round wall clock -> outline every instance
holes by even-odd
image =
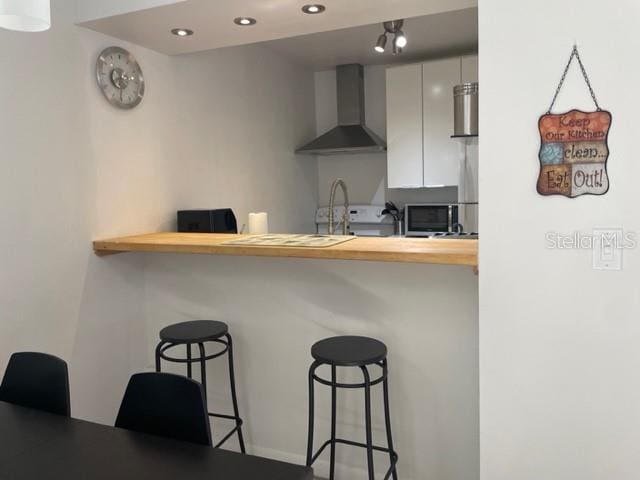
[[[97,82],[106,99],[114,106],[124,109],[131,109],[138,105],[143,99],[145,88],[144,78],[140,66],[132,54],[120,47],[109,47],[102,52],[98,58],[96,68]]]

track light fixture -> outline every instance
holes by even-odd
[[[375,47],[374,48],[376,52],[380,53],[384,53],[387,41],[387,38],[385,33],[384,33],[379,36]]]
[[[388,21],[383,23],[384,32],[379,36],[375,45],[374,50],[379,53],[384,53],[387,41],[387,35],[393,35],[392,50],[393,54],[397,54],[402,53],[403,48],[405,48],[407,44],[407,38],[402,30],[404,20],[398,20]]]

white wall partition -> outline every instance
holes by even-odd
[[[594,227],[620,228],[640,234],[637,180],[640,174],[637,152],[637,105],[634,86],[640,84],[640,69],[635,60],[640,49],[640,4],[634,0],[622,0],[606,6],[596,0],[535,1],[489,0],[480,3],[480,108],[481,134],[480,167],[481,227],[484,236],[480,246],[481,479],[485,480],[537,480],[544,479],[585,480],[637,480],[640,469],[640,249],[624,250],[622,271],[593,271],[591,250],[549,249],[545,237],[548,232],[590,234]],[[546,111],[575,41],[579,48],[601,106],[613,112],[609,158],[610,192],[602,197],[540,197],[536,192],[539,140],[537,118]],[[594,106],[575,64],[559,97],[557,113],[573,107],[591,110]]]
[[[398,468],[400,478],[411,480],[430,478],[441,480],[478,479],[477,314],[477,278],[469,267],[274,258],[209,257],[185,255],[147,255],[145,284],[150,356],[157,342],[157,331],[167,324],[195,318],[223,319],[230,324],[234,338],[237,383],[241,412],[245,418],[245,437],[251,452],[296,463],[305,462],[308,406],[307,373],[311,363],[310,348],[317,340],[336,335],[367,335],[383,340],[389,347],[391,413],[395,446],[401,459]],[[338,395],[338,434],[346,438],[364,439],[364,399],[362,390],[340,391]],[[366,453],[359,448],[338,447],[336,479],[366,480]],[[228,410],[230,405],[225,361],[209,364],[208,377],[209,401],[218,410]],[[316,386],[316,442],[318,446],[327,439],[330,431],[330,389]],[[385,437],[381,389],[374,389],[372,396],[374,440],[384,446]],[[315,465],[319,478],[328,478],[328,452]],[[339,377],[356,382],[362,375],[357,369],[339,369]],[[376,471],[379,476],[388,468],[388,455],[376,454]],[[230,424],[216,421],[213,436],[222,434]],[[235,439],[228,446],[237,447]]]

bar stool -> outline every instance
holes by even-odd
[[[368,479],[374,480],[374,472],[373,451],[388,452],[390,460],[390,466],[383,479],[387,480],[392,475],[397,480],[396,465],[399,458],[393,447],[389,407],[388,386],[387,348],[384,343],[371,338],[354,336],[339,336],[322,340],[312,345],[311,354],[314,359],[309,371],[309,417],[307,458],[306,465],[311,466],[327,446],[331,445],[330,454],[330,480],[334,480],[335,464],[335,444],[342,444],[361,447],[367,449]],[[366,443],[336,438],[336,408],[338,388],[364,388],[365,398],[365,419]],[[314,381],[332,387],[331,438],[325,442],[314,455],[313,451],[314,431]],[[380,383],[383,384],[385,423],[388,448],[373,445],[371,414],[371,387]],[[346,384],[337,382],[337,367],[357,367],[362,371],[364,383]],[[321,378],[314,373],[322,365],[331,365],[331,381]],[[381,369],[381,376],[372,381],[367,367],[375,365]]]
[[[239,413],[235,383],[232,337],[228,332],[228,325],[220,321],[198,320],[179,323],[164,328],[159,332],[160,340],[155,350],[156,371],[161,373],[161,360],[177,363],[186,363],[188,378],[192,379],[192,364],[200,362],[201,381],[205,397],[205,406],[207,402],[206,375],[206,362],[228,353],[228,360],[230,384],[234,415],[228,415],[208,412],[208,416],[226,419],[235,420],[235,427],[213,447],[218,448],[235,433],[237,434],[241,452],[246,453],[244,441],[241,428],[243,423]],[[180,358],[168,356],[165,351],[181,345],[186,346],[186,358]],[[204,344],[208,342],[213,342],[224,346],[221,350],[206,356]],[[198,345],[199,350],[198,357],[192,358],[192,345]]]

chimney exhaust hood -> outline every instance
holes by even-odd
[[[361,64],[349,64],[336,67],[338,118],[338,126],[297,150],[297,154],[324,155],[332,155],[370,153],[386,153],[386,143],[365,125],[364,84],[364,70]]]

